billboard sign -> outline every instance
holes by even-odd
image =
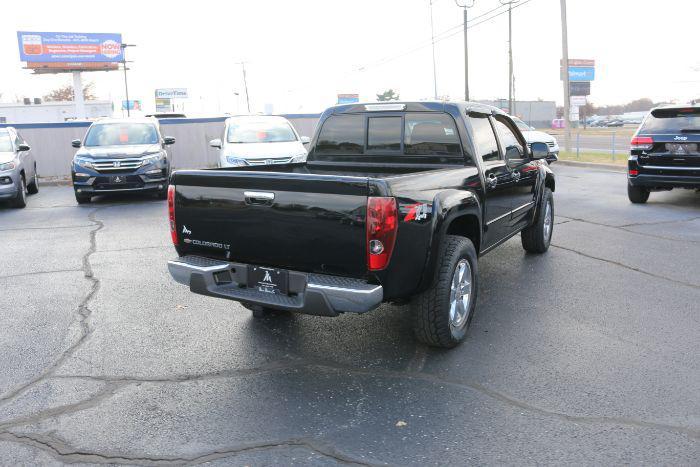
[[[21,61],[32,62],[118,62],[123,60],[122,40],[121,34],[113,33],[75,33],[53,32],[38,32],[18,31],[17,36]]]
[[[569,82],[578,82],[593,81],[595,77],[595,67],[587,67],[569,66],[568,70],[569,74]]]
[[[171,104],[171,100],[167,98],[156,98],[155,101],[156,108],[156,112],[161,113],[166,112],[170,112],[173,110]]]
[[[359,94],[338,94],[337,97],[337,103],[340,104],[348,104],[355,103],[359,102]]]
[[[188,92],[186,88],[160,88],[155,90],[155,99],[169,99],[184,98],[188,98]]]
[[[573,96],[586,96],[590,95],[591,91],[591,85],[590,81],[586,81],[576,82],[573,81],[569,83],[570,95]]]
[[[133,100],[125,101],[127,100],[122,100],[122,110],[140,110],[142,109],[140,100]]]

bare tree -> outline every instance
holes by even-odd
[[[55,89],[43,96],[43,101],[74,101],[74,96],[72,84],[67,84]],[[85,100],[95,100],[94,88],[95,88],[94,82],[88,82],[83,88],[83,95]]]

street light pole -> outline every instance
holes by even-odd
[[[464,54],[465,76],[465,101],[470,101],[469,92],[469,81],[468,52],[468,14],[467,10],[474,6],[475,0],[472,0],[469,6],[465,0],[465,4],[460,4],[458,0],[454,0],[457,6],[463,8],[463,17],[464,39]]]
[[[560,0],[561,10],[562,40],[562,66],[564,93],[564,110],[565,132],[565,151],[570,153],[571,147],[571,135],[570,112],[570,86],[568,60],[568,37],[566,11],[566,0]]]
[[[136,46],[133,44],[127,44],[124,43],[120,44],[122,51],[122,62],[124,74],[124,84],[125,88],[126,104],[127,116],[130,117],[130,106],[128,89],[127,70],[127,64],[125,52],[126,48]]]
[[[245,62],[238,62],[241,64],[242,68],[242,72],[244,84],[245,94],[246,96],[247,110],[250,115],[250,107],[248,90],[245,66]]]

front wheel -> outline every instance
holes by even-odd
[[[650,194],[649,190],[642,187],[634,186],[628,183],[628,197],[631,202],[635,204],[641,204],[646,203],[648,199]]]
[[[550,189],[545,187],[540,205],[537,210],[535,219],[532,225],[522,230],[521,235],[521,242],[523,247],[527,252],[534,253],[545,253],[550,246],[554,223],[554,216],[553,195]]]
[[[445,348],[453,348],[463,340],[473,317],[476,303],[478,280],[478,266],[476,250],[470,239],[464,237],[448,235],[445,239],[433,285],[411,301],[411,310],[414,332],[418,340],[428,345]]]
[[[13,201],[13,206],[16,208],[25,208],[27,203],[27,188],[25,179],[23,174],[20,177],[19,189]]]
[[[38,176],[36,172],[36,166],[35,169],[34,175],[31,182],[27,185],[27,187],[29,194],[37,194],[39,191],[39,185]]]
[[[82,205],[83,204],[87,204],[91,202],[91,196],[81,195],[76,192],[75,195],[76,200],[78,204]]]

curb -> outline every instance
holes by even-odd
[[[611,164],[604,163],[584,162],[564,160],[559,159],[556,163],[560,165],[570,166],[584,168],[595,168],[618,172],[623,173],[627,173],[627,167],[623,165]]]
[[[67,178],[55,178],[57,177],[45,178],[39,177],[40,186],[70,186],[72,183],[71,179]]]

